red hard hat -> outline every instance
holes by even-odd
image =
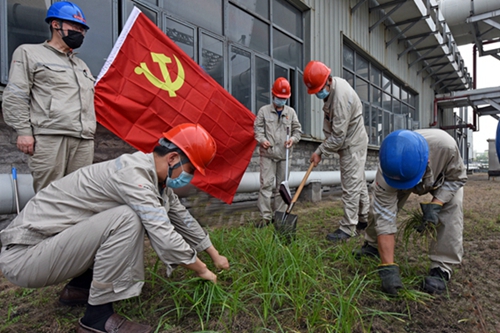
[[[272,88],[272,94],[278,98],[287,99],[291,96],[291,90],[290,85],[287,79],[283,77],[278,77],[275,81]]]
[[[203,175],[205,175],[205,169],[213,159],[216,153],[216,143],[212,136],[199,124],[185,123],[174,127],[167,132],[163,132],[163,136],[174,144],[184,152],[193,166]]]
[[[331,69],[321,62],[317,61],[310,61],[305,68],[303,78],[304,82],[308,89],[308,94],[316,94],[324,87],[331,72]]]

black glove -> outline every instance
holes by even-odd
[[[422,223],[418,225],[415,227],[416,231],[420,233],[424,231],[429,223],[434,223],[432,224],[437,225],[439,220],[438,216],[442,208],[442,204],[430,202],[426,202],[428,203],[420,203],[421,208],[423,215],[422,219]]]
[[[399,272],[399,268],[397,264],[380,264],[377,269],[380,277],[382,281],[382,291],[388,294],[395,296],[398,294],[399,289],[403,288],[403,284],[402,284]]]

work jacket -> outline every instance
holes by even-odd
[[[141,220],[152,246],[162,261],[168,265],[195,263],[197,251],[205,250],[212,245],[208,235],[180,202],[171,189],[162,190],[158,184],[153,154],[138,152],[133,154],[124,154],[116,159],[88,166],[77,170],[65,177],[53,182],[33,197],[8,227],[0,232],[0,238],[3,245],[16,244],[33,245],[49,237],[53,236],[78,223],[85,221],[93,215],[118,206],[126,205],[135,211]],[[86,232],[93,233],[92,229]]]
[[[398,209],[398,204],[399,198],[404,197],[412,193],[419,195],[430,193],[436,198],[446,205],[465,184],[467,180],[466,169],[460,154],[460,151],[454,139],[449,134],[442,130],[438,129],[422,129],[414,131],[423,136],[428,143],[429,151],[429,161],[424,174],[420,183],[411,189],[405,190],[398,190],[389,186],[385,181],[380,166],[377,172],[375,182],[372,186],[373,206],[373,213],[376,225],[387,223],[395,223]]]
[[[330,88],[330,94],[326,99],[323,107],[324,117],[323,132],[326,138],[321,145],[316,149],[315,153],[319,155],[325,154],[330,156],[334,153],[341,153],[344,149],[350,152],[354,152],[367,148],[368,138],[364,125],[363,112],[361,101],[356,93],[346,80],[334,76]]]
[[[290,128],[290,138],[293,139],[295,145],[300,140],[302,132],[300,123],[294,109],[285,105],[280,117],[274,107],[274,103],[261,107],[254,122],[254,128],[255,138],[259,143],[259,144],[267,140],[271,145],[267,150],[260,146],[260,155],[269,158],[279,160],[284,160],[286,157],[286,148],[285,144],[287,136],[287,128]],[[292,149],[288,152],[291,153]]]
[[[94,107],[94,79],[87,65],[72,53],[67,54],[54,48],[46,42],[42,44],[25,44],[18,47],[13,54],[8,83],[4,91],[2,108],[5,122],[21,136],[44,135],[61,135],[85,139],[93,139],[96,127],[96,121]]]

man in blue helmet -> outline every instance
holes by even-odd
[[[3,113],[5,122],[17,132],[17,148],[28,156],[29,167],[33,177],[34,192],[38,192],[51,182],[93,162],[94,148],[94,134],[96,127],[94,107],[94,79],[87,65],[73,54],[73,50],[81,46],[88,27],[84,14],[79,7],[69,2],[56,2],[47,10],[46,22],[50,25],[51,39],[41,44],[22,44],[13,53],[8,83],[3,94]]]
[[[422,232],[431,224],[436,225],[437,237],[430,243],[429,256],[431,262],[429,275],[424,278],[423,288],[426,292],[439,294],[445,291],[452,272],[452,265],[460,264],[463,256],[462,236],[463,232],[463,188],[467,179],[466,170],[455,140],[447,132],[437,129],[424,129],[416,131],[400,130],[390,133],[382,143],[379,155],[380,162],[375,181],[371,186],[372,199],[370,207],[369,222],[366,232],[366,241],[362,248],[354,252],[356,256],[367,256],[380,257],[381,261],[378,271],[382,281],[382,291],[392,295],[397,295],[399,289],[403,288],[398,267],[394,260],[395,236],[397,229],[396,221],[398,210],[402,208],[411,193],[422,195],[429,193],[433,196],[431,201],[420,204],[423,215],[421,224],[416,227],[417,232]]]

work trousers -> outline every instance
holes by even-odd
[[[80,275],[90,268],[93,268],[93,278],[90,290],[89,304],[98,305],[138,296],[142,289],[144,277],[144,228],[137,214],[129,206],[118,206],[95,215],[84,221],[70,227],[52,237],[46,239],[35,245],[17,245],[2,249],[0,256],[0,269],[5,277],[12,283],[25,288],[37,288],[57,284],[69,279]]]
[[[342,193],[341,200],[343,204],[344,215],[340,223],[340,229],[344,232],[352,236],[356,235],[356,226],[359,221],[368,222],[369,203],[370,205],[365,173],[365,166],[367,155],[366,144],[365,147],[356,149],[353,153],[350,149],[346,149],[339,152],[340,160],[339,159]]]
[[[261,156],[260,159],[260,188],[257,205],[260,213],[261,218],[270,221],[273,217],[274,211],[285,211],[285,204],[279,194],[279,189],[281,182],[285,181],[286,160],[275,160]],[[274,199],[274,204],[272,205],[272,199]]]
[[[461,264],[463,253],[463,188],[460,188],[456,193],[450,202],[445,203],[438,216],[439,220],[437,227],[437,238],[429,243],[429,258],[431,262],[431,269],[437,267],[447,272],[449,277],[451,277],[452,271],[452,265]],[[370,245],[377,247],[377,235],[390,234],[395,234],[397,230],[395,223],[374,223],[370,222],[366,230],[366,239]],[[398,199],[398,209],[401,209],[411,193],[409,192],[399,192]]]
[[[28,158],[28,163],[33,179],[33,186],[35,193],[47,186],[53,181],[61,178],[82,167],[92,164],[94,153],[94,141],[71,137],[58,135],[36,135],[35,139],[34,154]]]

